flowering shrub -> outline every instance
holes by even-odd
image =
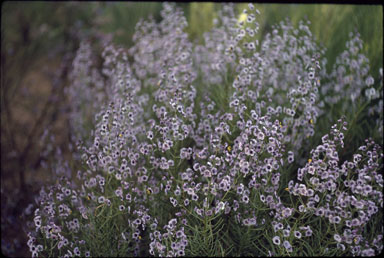
[[[62,177],[55,184],[42,189],[38,197],[28,244],[33,256],[125,256],[270,255],[375,255],[382,251],[383,163],[382,147],[369,138],[348,161],[341,155],[348,125],[344,118],[338,119],[328,132],[315,132],[319,115],[328,116],[324,102],[336,104],[340,102],[344,112],[359,99],[366,105],[381,94],[382,79],[375,81],[369,74],[368,60],[360,52],[362,43],[357,34],[353,34],[345,52],[339,57],[331,74],[325,70],[326,59],[321,57],[326,50],[318,46],[306,22],[301,22],[297,29],[288,22],[281,22],[259,42],[255,37],[258,32],[259,12],[251,5],[237,18],[231,4],[224,5],[212,31],[205,33],[205,45],[192,44],[183,30],[188,25],[182,12],[172,4],[165,3],[160,24],[152,20],[138,22],[133,40],[136,44],[127,51],[108,44],[102,52],[102,69],[92,68],[90,44],[82,44],[74,61],[71,86],[68,93],[74,104],[72,112],[72,129],[78,142],[77,155],[81,156],[76,178]],[[308,144],[315,135],[324,133],[320,144],[312,149]],[[86,131],[86,119],[94,123],[94,130]],[[375,118],[382,124],[382,114]]]

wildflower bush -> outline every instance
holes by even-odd
[[[224,4],[214,22],[214,28],[205,34],[203,45],[192,43],[185,32],[187,23],[183,13],[172,4],[164,3],[159,23],[152,19],[138,22],[133,38],[134,46],[127,50],[110,44],[99,45],[84,40],[74,60],[70,87],[66,94],[73,104],[70,111],[72,136],[77,142],[74,165],[67,166],[77,177],[62,173],[55,183],[42,189],[36,200],[37,207],[30,206],[31,219],[28,245],[33,256],[244,256],[378,255],[383,249],[382,104],[382,68],[378,79],[370,75],[369,61],[363,54],[363,44],[358,33],[351,33],[346,49],[336,60],[331,72],[326,71],[325,47],[320,47],[310,31],[309,22],[303,21],[296,28],[287,20],[279,23],[259,41],[255,39],[262,16],[250,3],[240,16],[236,15],[232,4]],[[347,151],[344,144],[357,139],[348,133],[363,114],[374,137],[361,142],[361,147]],[[329,129],[319,125],[319,120],[332,122]]]

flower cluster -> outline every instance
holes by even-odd
[[[339,123],[334,125],[331,130],[330,135],[324,135],[322,139],[322,144],[311,151],[311,157],[305,167],[298,169],[297,177],[298,182],[294,183],[292,180],[289,184],[289,191],[295,196],[300,196],[300,204],[298,207],[298,213],[311,214],[316,216],[325,218],[330,223],[335,225],[334,239],[337,241],[337,248],[344,250],[349,249],[352,255],[362,255],[370,243],[363,235],[364,227],[370,222],[371,218],[383,208],[383,178],[381,173],[382,167],[383,152],[381,147],[370,140],[366,140],[366,144],[360,147],[351,161],[345,161],[339,166],[340,162],[337,147],[343,147],[343,141],[344,135],[342,131],[346,129],[346,123],[340,120]]]
[[[77,177],[72,179],[62,178],[54,185],[42,190],[38,199],[28,243],[33,256],[139,256],[143,255],[176,256],[210,254],[211,251],[229,255],[259,246],[259,255],[308,254],[314,236],[322,235],[310,220],[321,221],[330,231],[325,234],[326,250],[335,247],[340,254],[373,255],[381,251],[382,227],[373,235],[366,232],[382,216],[382,148],[369,139],[349,161],[342,161],[338,152],[344,148],[345,121],[340,119],[322,139],[322,143],[310,152],[310,158],[298,156],[299,150],[308,149],[305,144],[316,136],[315,127],[320,115],[327,112],[319,101],[320,93],[332,98],[341,95],[340,91],[348,91],[355,100],[362,87],[358,79],[373,89],[374,79],[358,68],[368,61],[361,56],[361,63],[351,64],[350,75],[357,78],[352,85],[338,79],[346,77],[346,71],[328,74],[325,68],[324,49],[318,46],[310,31],[308,22],[300,22],[297,29],[288,21],[279,23],[260,42],[255,38],[259,30],[259,11],[251,4],[236,18],[233,4],[225,4],[214,22],[215,27],[204,35],[204,45],[192,45],[185,30],[187,23],[183,13],[174,4],[164,3],[161,23],[151,19],[137,23],[133,47],[127,50],[108,44],[103,47],[101,69],[93,67],[91,45],[82,43],[73,63],[72,82],[68,92],[74,102],[72,118],[81,163],[77,168]],[[245,249],[231,237],[232,232],[238,232],[251,244]],[[357,35],[347,46],[356,56],[362,44]],[[93,131],[87,131],[83,122],[85,118],[92,118]],[[345,64],[348,53],[336,65]],[[321,79],[328,80],[328,84],[320,86]],[[311,252],[322,255],[323,248]],[[330,89],[332,83],[340,87]]]

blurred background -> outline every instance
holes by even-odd
[[[16,2],[2,2],[1,11],[1,171],[1,250],[4,255],[15,257],[30,256],[23,227],[25,221],[23,210],[32,202],[42,186],[50,182],[52,169],[49,165],[51,160],[60,157],[71,159],[69,147],[70,135],[67,112],[68,102],[63,93],[69,81],[68,77],[74,56],[81,40],[85,38],[97,42],[107,38],[117,44],[127,48],[133,45],[132,36],[138,21],[151,15],[156,21],[160,19],[161,2]],[[328,49],[326,56],[329,64],[333,64],[336,56],[344,50],[349,32],[358,30],[364,42],[364,54],[370,59],[371,73],[376,79],[383,64],[383,6],[365,5],[260,4],[254,4],[261,12],[259,19],[261,32],[257,36],[261,37],[271,30],[272,25],[288,17],[295,26],[303,18],[311,21],[310,27],[317,40]],[[194,3],[176,3],[182,8],[189,23],[187,30],[192,41],[202,43],[203,33],[211,29],[221,3]],[[247,4],[238,4],[235,8],[239,14]],[[58,154],[56,148],[47,146],[60,147],[62,153]],[[50,133],[47,137],[47,128]]]

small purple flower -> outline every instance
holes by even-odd
[[[280,245],[281,243],[280,237],[278,236],[274,236],[272,240],[275,245]]]

